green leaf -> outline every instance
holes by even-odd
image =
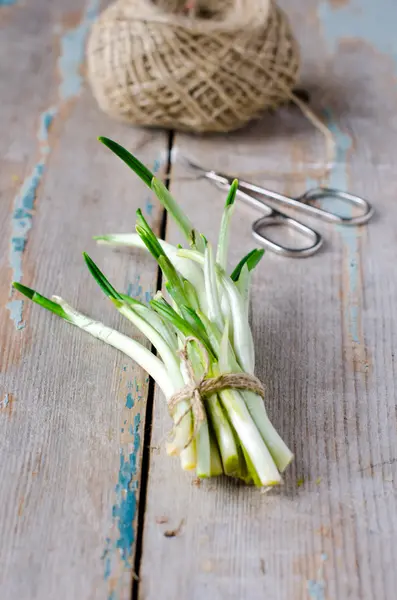
[[[196,333],[195,332],[195,336],[202,342],[210,356],[212,360],[217,360],[217,358],[210,341],[203,323],[198,315],[195,310],[187,306],[182,306],[181,309],[182,315]]]
[[[143,216],[142,212],[138,209],[137,214],[137,221],[136,230],[149,251],[157,261],[165,277],[171,286],[170,291],[173,297],[178,304],[183,303],[188,303],[183,286],[182,280],[172,263],[164,251],[158,239]]]
[[[262,258],[264,254],[264,249],[254,249],[241,259],[241,260],[235,268],[230,276],[235,283],[239,278],[242,269],[245,263],[246,264],[250,272],[255,268]]]
[[[147,306],[143,303],[128,295],[120,293],[118,293],[119,296],[123,302],[129,305],[135,306],[137,305],[146,307]]]
[[[193,310],[185,306],[180,306],[183,316],[180,316],[169,304],[164,298],[160,299],[155,299],[150,301],[150,304],[156,312],[165,319],[167,320],[186,337],[192,336],[197,338],[204,345],[212,360],[216,360],[216,358],[202,322]]]
[[[208,241],[205,235],[201,233],[200,236],[203,242],[204,246],[204,248],[206,248],[208,244]]]
[[[17,282],[13,282],[12,286],[18,291],[31,300],[35,303],[45,308],[51,312],[70,322],[71,320],[64,310],[60,305],[41,295],[34,290]]]
[[[234,203],[238,187],[238,181],[234,180],[231,185],[225,204],[220,227],[218,241],[218,245],[216,257],[216,262],[224,269],[226,269],[229,243],[229,238],[230,224],[234,210]]]
[[[187,280],[185,278],[183,281],[183,287],[186,297],[188,300],[189,304],[193,309],[197,311],[199,308],[199,301],[195,287]]]
[[[190,245],[195,246],[199,250],[203,250],[203,243],[198,232],[194,228],[190,220],[178,204],[163,182],[154,177],[152,181],[151,186],[157,197],[166,210],[173,218],[188,241]]]
[[[120,158],[141,178],[148,187],[150,187],[154,176],[152,172],[135,157],[128,151],[118,143],[106,137],[101,136],[97,138],[101,142]]]
[[[165,319],[170,322],[173,326],[185,336],[196,335],[196,333],[188,322],[176,312],[170,304],[163,298],[155,299],[150,301],[151,307],[160,315]]]
[[[136,230],[138,234],[150,252],[157,261],[161,255],[166,257],[166,255],[160,244],[158,239],[144,217],[141,210],[139,208],[136,212],[137,217],[136,226]]]
[[[191,325],[195,330],[199,332],[204,338],[206,335],[206,331],[203,323],[200,318],[197,314],[195,310],[185,305],[180,307],[183,316]]]
[[[235,201],[236,195],[238,188],[238,180],[234,179],[229,189],[228,195],[226,199],[225,206],[226,207],[233,205]]]
[[[113,300],[117,301],[122,302],[122,298],[121,296],[110,283],[94,262],[88,255],[88,254],[84,252],[83,255],[88,268],[91,274],[102,290],[105,294]]]
[[[182,283],[175,280],[169,280],[166,273],[166,269],[164,269],[163,262],[161,258],[159,261],[160,268],[162,269],[164,276],[168,279],[165,284],[165,288],[166,288],[169,294],[174,301],[178,308],[186,304],[187,305],[190,303],[186,295],[185,290]]]

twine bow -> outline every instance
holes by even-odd
[[[177,427],[184,417],[192,410],[194,424],[193,431],[184,448],[188,447],[195,438],[201,425],[207,418],[204,403],[204,398],[226,389],[250,390],[264,398],[264,389],[263,385],[255,375],[244,373],[224,373],[218,376],[208,378],[210,363],[208,352],[201,342],[192,335],[186,338],[184,346],[178,353],[186,369],[188,375],[189,381],[183,388],[173,394],[169,401],[168,405],[171,416],[177,405],[182,402],[189,401],[189,406],[186,411],[182,414],[174,424],[174,428]],[[205,363],[203,374],[198,380],[194,372],[193,367],[188,355],[188,346],[189,342],[195,342],[200,347]]]

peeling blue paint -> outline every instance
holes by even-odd
[[[42,113],[40,121],[40,125],[38,133],[38,138],[39,142],[45,144],[45,146],[41,151],[45,151],[49,150],[48,139],[49,130],[52,124],[54,118],[57,112],[57,108],[55,106],[50,108]]]
[[[18,282],[22,281],[23,272],[22,268],[23,256],[28,238],[28,234],[33,224],[33,210],[38,188],[42,180],[50,150],[50,146],[48,142],[48,132],[59,109],[56,105],[45,110],[40,116],[39,130],[37,134],[39,157],[31,172],[25,179],[18,194],[14,200],[12,220],[9,259],[12,272],[12,280]],[[61,49],[58,64],[61,80],[59,86],[59,95],[60,101],[67,101],[79,94],[82,88],[83,81],[80,71],[84,58],[85,42],[90,26],[97,16],[99,9],[99,0],[90,0],[79,24],[69,30],[62,36],[60,41]],[[11,318],[14,322],[17,329],[23,329],[23,300],[12,300],[13,290],[10,295],[11,300],[7,305]],[[10,0],[0,0],[0,5],[11,4]]]
[[[116,543],[116,547],[120,550],[121,556],[127,567],[130,567],[129,563],[129,559],[132,553],[132,549],[135,538],[135,534],[133,524],[136,512],[136,495],[138,484],[134,479],[137,471],[137,457],[140,446],[140,436],[139,432],[140,424],[140,416],[138,413],[134,419],[132,450],[128,455],[122,450],[120,456],[120,463],[119,478],[116,487],[116,503],[113,508],[113,517],[117,519],[119,534],[119,538]]]
[[[347,256],[349,289],[348,314],[349,331],[352,341],[360,344],[359,326],[360,312],[355,297],[359,287],[359,279],[360,275],[359,270],[358,256],[359,250],[359,232],[358,228],[338,226],[338,230],[342,238]],[[345,190],[349,190],[349,184],[347,174],[348,155],[352,147],[352,141],[351,136],[341,130],[332,117],[331,111],[327,111],[328,119],[328,125],[335,139],[337,148],[335,164],[330,175],[330,187]],[[338,211],[338,205],[333,200],[333,210]],[[346,215],[346,205],[343,203],[341,207],[341,212],[344,207]]]
[[[19,330],[23,329],[25,327],[25,323],[23,321],[23,310],[24,300],[11,300],[6,306],[10,314],[11,321],[14,321],[16,329]]]
[[[153,194],[151,194],[146,198],[145,203],[145,210],[148,216],[151,217],[153,212],[154,205],[152,201],[153,199]],[[154,175],[157,175],[159,171],[161,166],[161,162],[159,159],[155,159],[152,171]]]
[[[105,560],[105,566],[104,577],[106,581],[109,577],[111,572],[111,561],[109,557],[106,557]]]
[[[130,570],[133,545],[135,540],[134,521],[136,513],[138,482],[135,478],[137,473],[137,459],[140,446],[140,414],[134,416],[133,423],[129,423],[128,430],[130,439],[128,443],[124,443],[120,450],[120,465],[118,479],[115,489],[116,499],[112,509],[112,514],[117,530],[117,539],[112,533],[112,539],[107,536],[105,548],[102,557],[104,564],[104,579],[109,580],[114,569],[119,569],[118,565],[121,557],[126,569]],[[108,598],[116,597],[114,589],[110,589]]]
[[[140,415],[137,414],[129,425],[120,429],[123,434],[123,442],[120,452],[120,465],[118,481],[115,489],[116,501],[112,509],[112,514],[118,529],[118,538],[111,543],[108,537],[106,541],[106,548],[103,555],[104,563],[104,579],[108,580],[112,572],[112,568],[117,568],[120,555],[126,569],[131,570],[131,559],[135,539],[134,522],[136,511],[136,497],[138,490],[138,482],[135,478],[137,473],[137,458],[140,447]],[[125,384],[127,389],[126,401],[123,416],[127,415],[126,410],[131,410],[142,398],[140,391],[141,387],[136,376],[133,380],[127,380]],[[128,285],[127,294],[142,301],[143,297],[148,302],[152,296],[151,291],[144,291],[141,282],[141,278],[138,274],[134,281]],[[114,590],[110,588],[108,600],[115,600],[118,595]],[[155,160],[153,170],[155,174],[161,166],[160,160]],[[152,209],[147,202],[146,209],[150,213]],[[128,431],[129,443],[125,443],[126,434]],[[122,366],[122,371],[127,372],[127,366]],[[128,422],[133,415],[129,413]],[[127,419],[124,419],[124,427],[127,423]],[[144,380],[148,383],[149,377]],[[124,376],[121,374],[121,382]]]
[[[11,229],[11,238],[9,254],[9,259],[12,272],[12,280],[18,282],[22,282],[23,270],[22,265],[24,252],[28,238],[28,234],[33,225],[33,211],[38,188],[41,182],[45,169],[47,158],[50,148],[48,140],[49,130],[54,117],[57,111],[56,107],[50,107],[40,115],[39,127],[37,137],[39,148],[39,159],[29,175],[24,180],[18,194],[14,199]],[[11,318],[14,322],[17,329],[21,329],[24,327],[22,314],[23,308],[23,300],[11,300],[7,305]]]
[[[128,393],[126,399],[126,405],[125,403],[126,408],[130,409],[133,408],[134,404],[134,399],[132,393]]]
[[[11,6],[15,4],[16,4],[17,0],[0,0],[0,7],[3,6]]]
[[[152,216],[154,205],[151,200],[151,198],[147,198],[145,204],[145,208],[147,215]]]
[[[138,402],[142,399],[142,396],[140,392],[141,388],[140,384],[139,384],[137,379],[135,376],[134,380],[135,386],[136,398]]]
[[[339,9],[332,8],[327,1],[323,0],[319,7],[319,16],[324,34],[330,50],[334,52],[341,38],[355,36],[368,38],[370,30],[374,36],[375,29],[380,32],[382,28],[373,26],[373,9],[377,10],[374,5],[369,1],[360,2],[360,11],[356,1],[352,1],[346,6]],[[360,344],[360,312],[357,297],[360,275],[358,259],[359,249],[359,228],[349,227],[337,226],[343,243],[348,267],[347,313],[345,317],[348,323],[348,327],[351,340],[356,343]],[[333,135],[336,143],[336,153],[335,162],[329,180],[329,187],[344,190],[349,190],[349,185],[347,168],[349,157],[353,144],[351,136],[340,128],[336,121],[329,107],[325,112],[327,124]],[[344,215],[352,213],[352,208],[345,204],[333,198],[330,209]]]
[[[317,579],[307,581],[307,588],[309,595],[312,600],[325,600],[325,596],[326,586],[324,579],[323,572],[323,566],[328,557],[326,553],[321,553],[321,562],[319,570],[318,569]]]
[[[128,287],[127,291],[127,295],[134,298],[139,299],[141,298],[143,290],[142,286],[140,283],[140,275],[136,275],[135,280],[134,282],[129,284]]]
[[[5,394],[4,398],[0,403],[0,407],[1,409],[6,408],[9,404],[9,394]]]
[[[344,39],[359,38],[371,44],[384,54],[393,58],[397,66],[397,38],[395,34],[397,19],[397,5],[395,0],[383,0],[381,10],[378,2],[371,0],[351,0],[348,4],[335,8],[327,0],[323,0],[319,7],[319,16],[321,20],[326,38],[332,52],[336,50],[338,43]]]
[[[99,0],[90,0],[79,24],[75,27],[70,29],[62,36],[60,41],[61,49],[58,61],[58,66],[61,79],[59,87],[59,95],[62,101],[67,101],[78,95],[82,89],[83,81],[81,73],[81,66],[84,60],[85,45],[85,41],[91,25],[98,16],[99,4]]]
[[[324,581],[313,580],[309,580],[307,583],[307,587],[310,598],[314,600],[325,600],[325,585]]]

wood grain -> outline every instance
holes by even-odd
[[[97,248],[92,240],[93,234],[133,230],[136,208],[141,207],[157,231],[161,215],[147,191],[132,173],[95,140],[99,134],[108,135],[124,144],[154,168],[167,147],[166,134],[129,129],[111,121],[99,113],[82,78],[85,37],[99,4],[93,1],[51,2],[43,0],[7,7],[7,21],[0,31],[1,110],[0,229],[1,308],[0,329],[0,597],[4,600],[92,599],[97,598],[128,599],[131,591],[136,535],[142,439],[145,422],[146,374],[120,354],[30,303],[8,305],[21,298],[10,294],[10,283],[15,278],[47,295],[58,293],[84,312],[139,338],[119,317],[88,274],[80,253],[87,249],[117,287],[143,298],[154,289],[157,274],[154,264],[144,257]]]
[[[156,395],[148,481],[140,570],[134,599],[217,599],[288,600],[391,599],[395,597],[397,521],[395,488],[397,457],[395,370],[396,318],[395,248],[397,219],[394,151],[397,142],[396,91],[397,50],[394,33],[397,11],[391,0],[379,12],[373,2],[308,0],[303,4],[285,0],[303,55],[302,87],[309,90],[313,108],[328,122],[339,148],[328,184],[365,195],[376,205],[377,215],[368,227],[348,230],[306,221],[325,235],[327,243],[319,255],[300,262],[267,254],[254,279],[252,320],[258,358],[257,373],[269,388],[266,403],[272,420],[297,455],[281,489],[268,496],[223,479],[200,484],[180,470],[179,462],[165,456],[163,442],[170,425],[163,397]],[[82,61],[87,30],[99,7],[97,1],[39,2],[0,7],[0,59],[1,96],[0,247],[0,593],[1,599],[129,598],[138,536],[136,529],[147,384],[146,376],[114,351],[34,306],[15,304],[16,296],[10,297],[10,282],[16,278],[46,294],[59,293],[85,312],[127,332],[129,328],[117,316],[90,279],[80,258],[83,248],[92,254],[115,285],[145,299],[157,280],[154,265],[142,255],[95,248],[90,236],[105,231],[131,231],[136,207],[143,206],[157,231],[162,215],[142,185],[94,140],[99,133],[111,136],[130,148],[153,169],[166,152],[166,134],[131,130],[100,115],[84,85]],[[312,174],[323,160],[323,141],[295,109],[288,107],[231,136],[176,136],[174,145],[200,163],[234,173],[257,170],[275,172],[265,180],[268,186],[295,195],[315,183]],[[173,190],[197,224],[214,241],[224,195],[203,180],[193,184],[175,180]],[[253,212],[239,206],[234,223],[231,265],[254,244],[249,233]],[[170,222],[166,233],[169,240],[180,239]],[[177,536],[167,538],[164,533],[181,525]],[[285,178],[283,172],[301,171],[301,177]]]
[[[396,41],[389,24],[397,19],[395,3],[386,2],[378,18],[372,2],[331,3],[313,0],[300,3],[285,1],[302,48],[303,62],[302,87],[310,91],[314,109],[323,115],[334,135],[339,151],[328,184],[369,197],[378,213],[368,227],[344,229],[306,220],[325,235],[327,243],[317,256],[300,261],[268,254],[256,273],[252,298],[252,321],[258,357],[257,374],[268,386],[266,404],[273,422],[294,451],[297,458],[286,474],[284,488],[267,496],[224,479],[199,484],[180,471],[178,461],[166,457],[163,446],[151,456],[139,591],[140,600],[187,598],[271,600],[391,599],[395,597],[397,522],[395,486],[397,458],[395,367],[397,286],[394,274],[397,218],[397,178],[394,171],[394,149],[397,142]],[[228,137],[176,135],[175,143],[180,152],[207,166],[233,173],[260,169],[279,172],[301,170],[302,178],[280,182],[280,177],[266,178],[266,185],[293,195],[316,183],[308,174],[323,159],[322,141],[296,110],[288,108]],[[171,187],[199,228],[214,241],[224,195],[203,180],[193,184],[177,180]],[[237,209],[233,227],[232,265],[254,244],[250,236],[251,211],[241,206]],[[156,396],[152,446],[160,446],[169,425],[163,397]],[[165,530],[186,520],[179,535],[171,539],[163,536]],[[167,239],[179,240],[173,224],[168,224]],[[166,525],[158,522],[161,515],[169,517]]]

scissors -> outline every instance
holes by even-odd
[[[370,203],[362,197],[336,189],[321,187],[310,189],[300,196],[294,198],[272,191],[260,186],[243,180],[239,180],[237,195],[248,204],[264,211],[265,215],[256,220],[252,225],[252,235],[262,246],[282,256],[301,258],[310,256],[316,253],[323,243],[323,238],[318,232],[303,223],[272,207],[265,202],[265,198],[286,207],[293,207],[310,216],[339,225],[359,225],[367,223],[373,215],[374,210]],[[309,245],[302,248],[293,248],[274,242],[263,233],[263,229],[273,225],[281,225],[299,232],[308,239]],[[356,216],[342,216],[315,206],[311,202],[327,198],[332,198],[344,201],[360,209],[360,213]],[[202,176],[214,182],[223,188],[228,187],[232,184],[234,178],[225,174],[202,168],[184,157],[185,162],[192,168],[200,172]],[[252,192],[260,197],[252,196]]]

